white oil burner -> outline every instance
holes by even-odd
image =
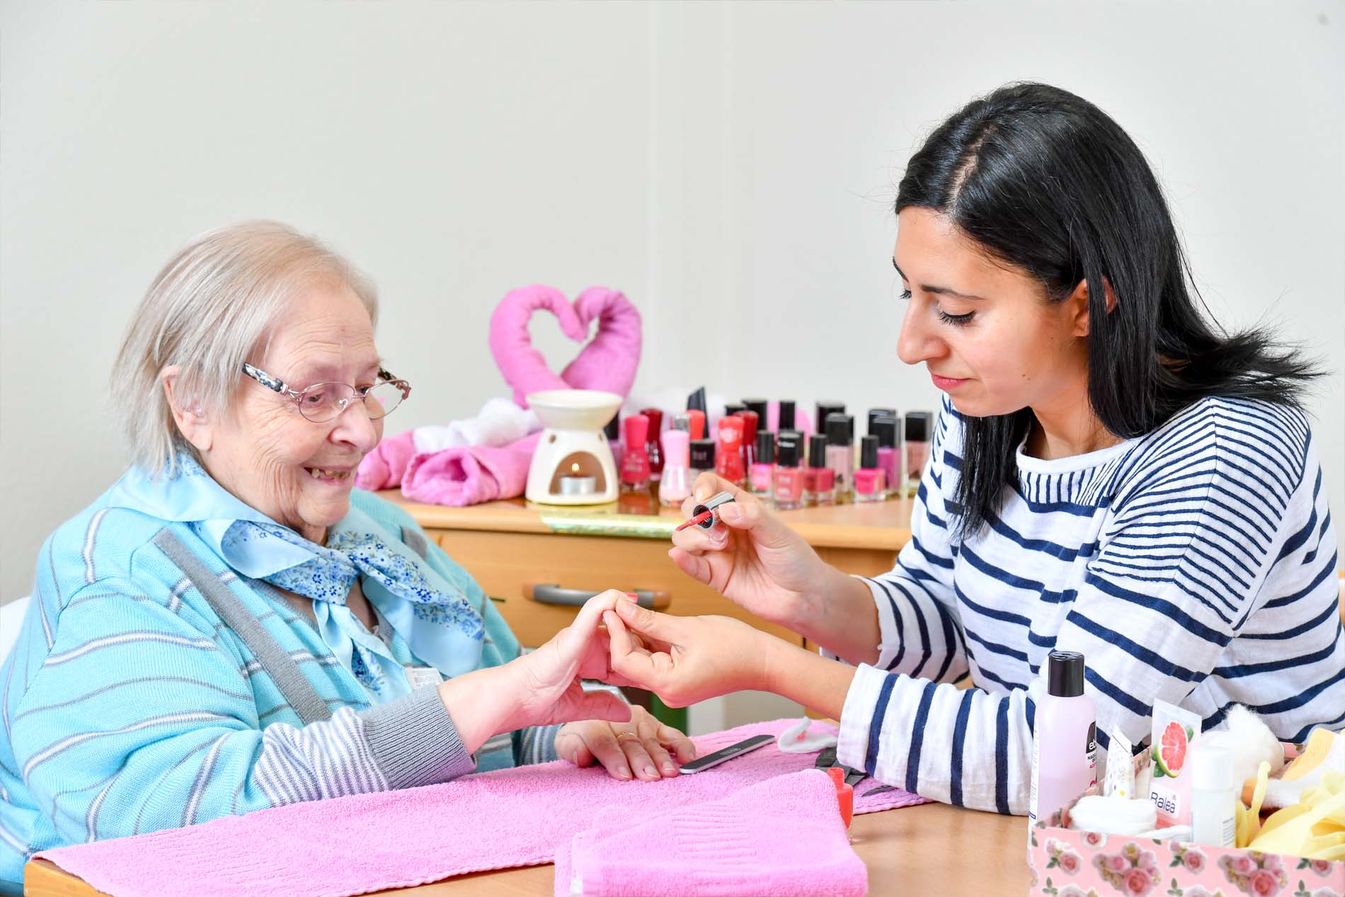
[[[532,459],[527,480],[525,495],[529,501],[555,505],[584,505],[605,503],[617,500],[619,483],[614,460],[604,428],[620,407],[622,398],[616,394],[592,390],[550,390],[530,394],[526,397],[530,408],[536,412],[544,427]]]

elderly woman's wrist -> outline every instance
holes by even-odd
[[[519,728],[527,723],[516,723],[515,719],[519,713],[521,694],[507,665],[482,669],[451,678],[438,686],[439,697],[458,731],[460,737],[469,752],[474,752],[495,734]]]

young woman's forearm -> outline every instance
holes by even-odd
[[[873,662],[878,658],[881,635],[876,607],[870,589],[862,580],[828,566],[826,575],[821,578],[810,599],[808,614],[793,622],[792,628],[811,642],[821,646],[852,663]]]
[[[763,681],[759,687],[798,702],[813,711],[834,719],[839,719],[855,672],[854,667],[828,659],[790,643],[763,634],[764,646]]]

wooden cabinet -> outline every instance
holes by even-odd
[[[534,587],[540,584],[594,592],[608,588],[659,593],[665,612],[682,615],[726,614],[793,642],[799,636],[758,619],[680,571],[667,555],[672,531],[683,517],[646,501],[629,501],[586,508],[557,508],[529,504],[521,500],[493,502],[462,509],[410,502],[394,490],[381,495],[405,508],[437,542],[481,584],[525,646],[539,646],[572,619],[576,608],[534,600]],[[805,538],[826,561],[848,572],[872,575],[890,569],[898,550],[909,539],[910,501],[894,501],[779,512],[779,516]]]

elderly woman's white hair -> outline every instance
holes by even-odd
[[[191,449],[179,436],[160,378],[167,366],[180,368],[174,387],[175,399],[214,414],[226,413],[240,381],[242,365],[254,351],[263,354],[273,325],[285,311],[288,301],[299,291],[317,284],[334,283],[350,287],[376,322],[378,297],[372,283],[346,260],[314,238],[275,221],[251,221],[226,227],[198,236],[169,261],[156,278],[135,313],[113,369],[112,392],[131,443],[134,461],[153,474],[175,466],[178,451]]]

